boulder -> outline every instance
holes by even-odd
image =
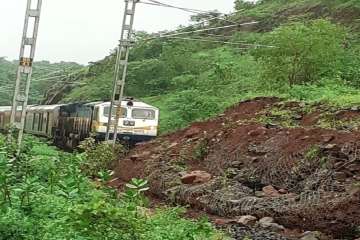
[[[254,226],[256,224],[257,220],[257,218],[253,216],[249,215],[244,215],[246,216],[241,216],[237,222],[244,225],[249,226]]]
[[[328,150],[334,149],[337,145],[335,144],[328,144],[324,146],[323,149]]]
[[[181,182],[184,184],[190,184],[205,183],[211,180],[212,175],[204,171],[193,171],[181,177]]]
[[[260,219],[259,222],[260,225],[268,225],[272,223],[274,223],[274,219],[271,217],[264,217]]]
[[[279,192],[281,194],[286,194],[289,192],[287,190],[283,189],[279,189],[278,193]]]
[[[306,232],[304,233],[302,238],[300,239],[303,240],[318,240],[320,239],[322,234],[319,232],[317,231],[313,231],[315,232]]]
[[[281,195],[273,186],[269,185],[270,186],[267,186],[262,189],[265,194],[265,196],[270,197],[277,197]]]
[[[260,219],[258,223],[260,227],[274,232],[280,232],[285,230],[285,227],[274,222],[274,219],[270,217],[265,217],[261,219]]]

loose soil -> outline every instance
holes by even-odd
[[[139,145],[132,150],[127,157],[115,163],[114,167],[118,180],[115,185],[121,189],[123,183],[135,177],[148,179],[151,186],[151,194],[164,202],[191,206],[192,212],[188,215],[197,215],[201,211],[224,219],[237,219],[243,215],[252,215],[258,218],[273,217],[277,223],[282,225],[287,229],[279,232],[285,239],[298,238],[304,231],[320,231],[330,239],[355,239],[359,237],[360,215],[360,116],[360,109],[335,109],[325,105],[313,105],[296,102],[284,102],[277,98],[257,98],[252,100],[242,102],[215,118],[207,121],[194,123],[188,128],[160,137],[153,141]],[[181,177],[194,170],[202,170],[212,175],[211,181],[199,184],[182,184]],[[243,232],[254,232],[254,229],[231,225],[229,229],[239,229],[233,236],[238,240]],[[262,190],[266,186],[273,186],[276,195],[268,195]],[[298,234],[288,234],[294,231]]]

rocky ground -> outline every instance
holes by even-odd
[[[360,109],[354,108],[341,110],[323,105],[312,105],[295,102],[284,102],[276,98],[260,98],[249,101],[245,101],[227,110],[224,114],[205,122],[194,123],[189,127],[180,131],[160,137],[154,141],[136,146],[125,159],[120,159],[114,166],[117,181],[112,182],[121,189],[121,183],[135,177],[148,179],[151,184],[151,194],[169,203],[188,205],[193,209],[217,216],[212,218],[218,226],[230,232],[234,239],[301,239],[305,240],[328,239],[356,239],[360,237],[360,130]]]

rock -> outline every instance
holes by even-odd
[[[280,189],[278,192],[281,194],[287,194],[288,192],[288,191],[284,189]]]
[[[274,222],[274,219],[270,217],[265,217],[261,219],[260,219],[258,223],[261,228],[267,229],[271,231],[277,232],[284,231],[285,229],[285,227]]]
[[[310,136],[304,136],[299,140],[306,140],[310,138]]]
[[[313,232],[305,232],[302,238],[300,239],[303,240],[318,240],[320,239],[322,234],[319,232],[315,231]]]
[[[264,217],[260,219],[259,222],[260,225],[267,225],[273,223],[274,223],[274,219],[271,217]]]
[[[273,186],[269,185],[270,186],[267,186],[262,189],[266,196],[269,197],[276,197],[281,195]]]
[[[231,223],[235,223],[237,222],[233,219],[222,219],[218,218],[220,219],[215,219],[214,222],[216,225],[226,225]]]
[[[257,220],[257,218],[253,216],[249,215],[244,215],[246,216],[241,216],[237,222],[244,225],[249,226],[254,226],[256,224]]]
[[[255,191],[255,196],[261,198],[266,196],[266,194],[262,191]]]
[[[185,137],[187,138],[191,138],[200,133],[201,130],[200,129],[196,127],[193,127],[189,129],[185,132]]]
[[[323,149],[329,150],[333,149],[338,145],[334,144],[328,144],[324,146]]]
[[[187,174],[182,177],[181,178],[181,182],[185,184],[192,184],[201,183],[205,183],[211,180],[212,175],[204,171],[194,171]]]
[[[324,143],[328,143],[335,139],[336,138],[332,135],[322,135],[322,139]]]

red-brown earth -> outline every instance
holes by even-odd
[[[286,227],[280,233],[287,236],[289,232],[310,231],[319,231],[327,235],[329,239],[357,239],[360,222],[360,130],[360,111],[356,108],[339,110],[323,105],[312,105],[295,102],[284,102],[276,98],[258,98],[253,100],[241,102],[217,117],[207,121],[194,123],[188,128],[160,137],[153,141],[139,145],[130,151],[128,156],[115,163],[115,172],[118,179],[116,187],[122,188],[122,184],[135,177],[148,179],[151,187],[151,194],[164,202],[189,206],[196,212],[203,212],[217,216],[221,219],[236,219],[244,215],[274,218],[276,223]],[[211,174],[211,180],[206,176],[191,177],[192,171],[202,171]]]

